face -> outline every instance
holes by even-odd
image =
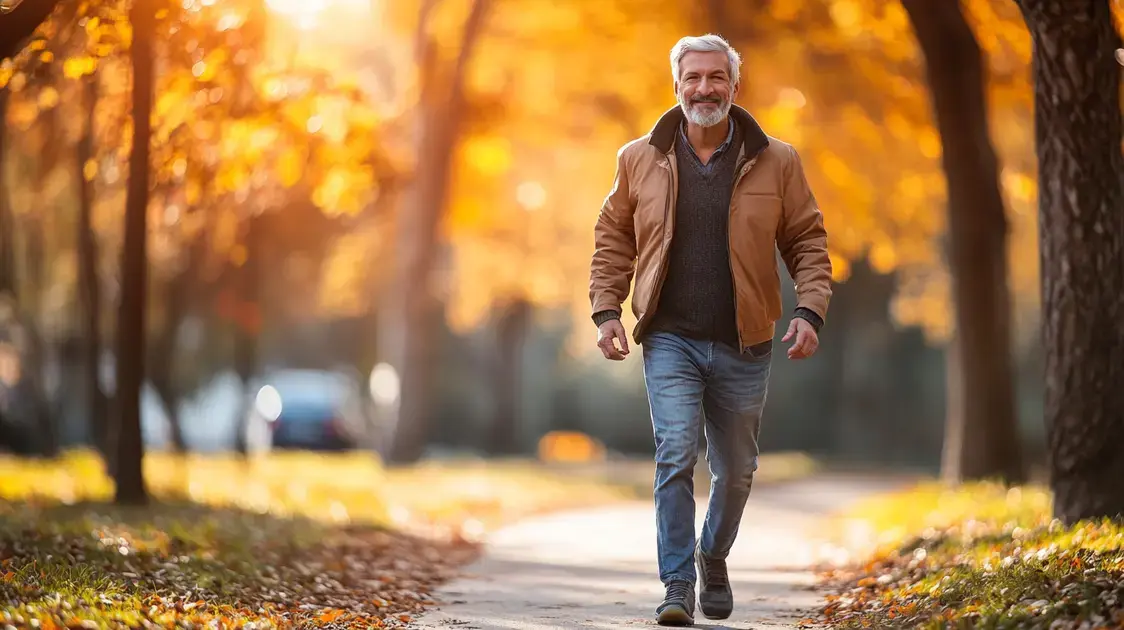
[[[680,62],[679,79],[674,85],[678,101],[689,121],[699,126],[708,127],[718,124],[727,116],[741,86],[731,82],[729,61],[725,53],[717,51],[709,52],[692,51],[684,55]]]

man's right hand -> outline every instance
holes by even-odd
[[[619,319],[611,319],[602,323],[598,328],[598,339],[597,344],[606,359],[617,361],[624,360],[629,353],[628,343],[624,327]],[[619,341],[619,348],[614,342],[615,340]]]

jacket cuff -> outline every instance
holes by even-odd
[[[599,327],[607,321],[621,318],[621,314],[614,310],[602,310],[593,314],[592,317],[594,324]]]
[[[824,320],[812,310],[805,307],[799,307],[794,311],[794,316],[804,319],[810,323],[818,334],[824,323]]]

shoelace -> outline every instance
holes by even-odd
[[[707,559],[705,565],[707,577],[706,582],[708,587],[725,587],[729,584],[725,560]]]
[[[668,585],[667,590],[666,599],[671,600],[677,599],[688,600],[692,599],[691,585],[685,581],[673,581]]]

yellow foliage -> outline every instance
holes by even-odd
[[[510,145],[507,139],[499,136],[474,136],[465,140],[462,150],[464,164],[484,176],[497,176],[505,173],[511,166],[511,152]]]
[[[283,186],[288,187],[294,186],[300,179],[303,174],[305,161],[305,157],[300,149],[296,147],[289,147],[283,151],[278,161],[278,175]]]
[[[94,73],[97,67],[97,60],[93,57],[84,55],[80,57],[73,57],[66,59],[63,63],[63,71],[65,76],[70,79],[75,79]]]
[[[98,171],[98,166],[97,161],[93,159],[87,160],[83,166],[83,176],[86,181],[92,181],[96,178]]]
[[[367,307],[368,286],[367,265],[375,236],[362,230],[342,236],[335,245],[321,275],[318,298],[320,311],[338,313],[342,316],[359,316]]]

